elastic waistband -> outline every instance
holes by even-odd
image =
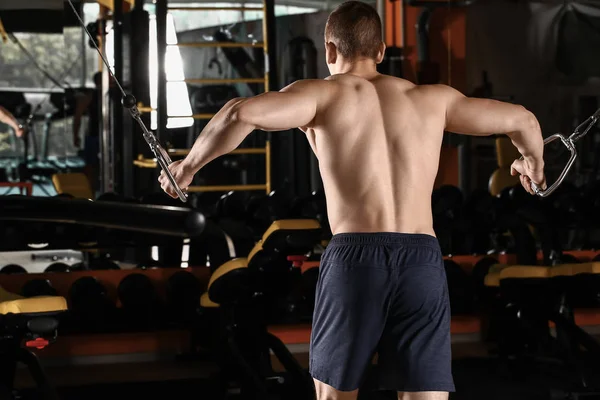
[[[439,243],[436,237],[426,234],[416,234],[389,232],[376,232],[374,233],[343,233],[334,235],[330,241],[328,246],[343,245],[384,245],[388,244],[405,245],[430,246],[437,248],[439,248]]]

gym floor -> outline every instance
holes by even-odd
[[[127,400],[134,398],[143,398],[147,400],[163,400],[167,398],[188,399],[209,399],[217,397],[218,385],[217,380],[211,377],[218,371],[208,363],[195,361],[175,361],[171,359],[162,361],[131,363],[95,364],[57,367],[47,366],[48,378],[56,385],[62,400],[96,399]],[[558,393],[569,388],[570,384],[566,379],[567,367],[555,362],[517,363],[513,360],[502,362],[496,358],[487,355],[489,351],[481,343],[457,343],[453,345],[453,370],[457,392],[450,395],[451,400],[547,400],[562,397],[548,397],[552,393]],[[393,398],[393,393],[379,392],[361,393],[359,400],[381,400]],[[588,382],[590,386],[600,385],[600,371],[589,365]],[[26,372],[17,375],[17,387],[29,387],[32,383]],[[24,389],[23,400],[38,400],[37,394],[31,389]],[[308,364],[308,353],[298,353],[294,355],[305,368]],[[230,397],[235,400],[235,394]]]

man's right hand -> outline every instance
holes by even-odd
[[[535,193],[532,187],[532,182],[536,184],[537,187],[544,191],[547,188],[543,162],[539,163],[535,163],[524,159],[519,159],[514,161],[511,167],[511,175],[513,176],[520,175],[520,180],[522,185],[527,192],[534,195]]]
[[[15,129],[15,133],[18,138],[20,138],[24,136],[25,134],[25,130],[22,125],[17,125],[17,127]]]

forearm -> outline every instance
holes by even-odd
[[[0,122],[4,123],[10,126],[16,131],[20,129],[19,123],[18,122],[11,113],[4,108],[0,106]]]
[[[543,155],[544,151],[544,141],[539,123],[533,114],[527,111],[526,111],[520,120],[515,131],[507,134],[510,139],[519,152],[532,168],[539,169],[544,167]]]
[[[210,121],[200,134],[189,153],[182,163],[185,169],[194,174],[197,172],[211,161],[236,149],[242,142],[256,127],[249,123],[244,121],[239,118],[239,108],[246,99],[234,99],[226,104]]]

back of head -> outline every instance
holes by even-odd
[[[325,42],[330,41],[334,42],[340,55],[346,59],[367,58],[376,59],[381,45],[383,41],[382,34],[382,24],[379,16],[376,10],[368,4],[358,1],[347,1],[338,6],[330,15],[327,22],[325,30]]]

